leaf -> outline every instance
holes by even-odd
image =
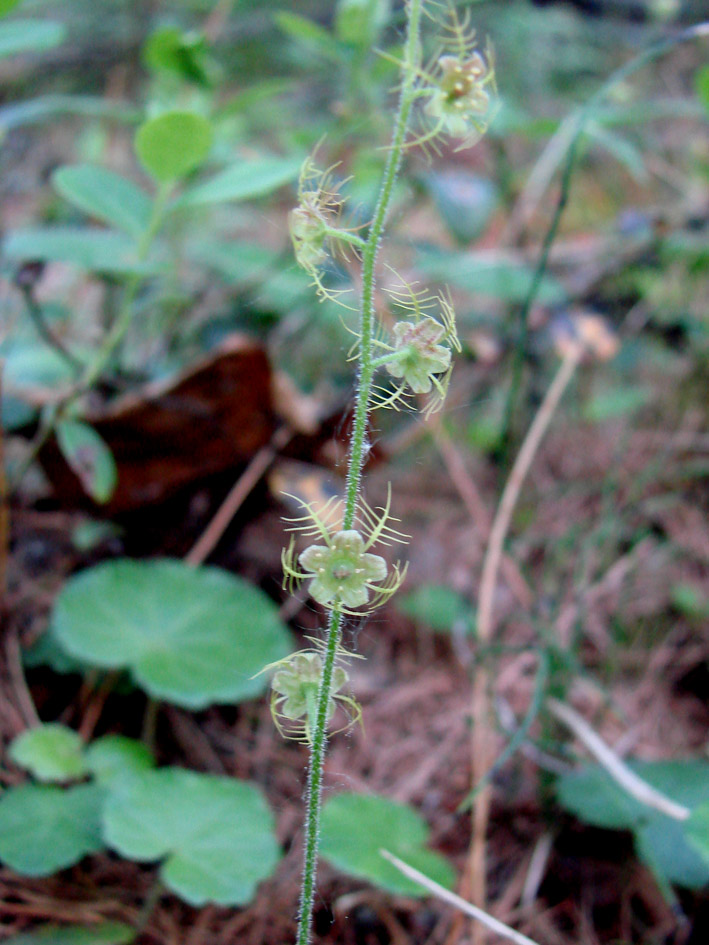
[[[342,53],[340,45],[328,31],[318,24],[300,15],[284,11],[274,14],[274,19],[278,27],[290,37],[299,41],[318,51],[324,57],[340,63]]]
[[[16,7],[21,0],[0,0],[0,17],[4,17]]]
[[[483,234],[499,202],[498,191],[492,181],[464,170],[449,169],[427,175],[424,181],[433,198],[440,216],[451,234],[462,244],[470,243]]]
[[[447,586],[431,584],[425,584],[416,588],[413,592],[396,599],[397,609],[406,616],[428,626],[435,631],[451,632],[455,624],[462,620],[469,624],[471,608],[467,601],[459,594]]]
[[[459,253],[437,250],[420,250],[418,254],[418,264],[423,273],[437,281],[449,284],[472,293],[494,297],[504,301],[521,303],[525,300],[532,282],[533,270],[527,265],[481,252]],[[566,294],[560,283],[546,275],[542,280],[536,300],[547,303],[559,303],[565,300]]]
[[[112,453],[106,443],[92,427],[85,423],[75,421],[65,420],[59,422],[56,427],[57,442],[67,463],[79,479],[85,492],[98,503],[104,503],[110,500],[118,482],[118,473]]]
[[[27,52],[42,52],[54,47],[63,41],[65,34],[65,29],[62,24],[48,20],[16,20],[11,22],[0,24],[0,58]]]
[[[444,858],[425,847],[429,832],[424,822],[412,808],[381,796],[344,793],[332,798],[323,806],[321,854],[343,872],[362,878],[390,892],[410,896],[426,896],[425,889],[402,875],[397,869],[380,855],[380,849],[384,848],[447,888],[451,888],[455,881],[455,872]]]
[[[250,199],[272,192],[297,177],[302,163],[302,158],[283,158],[271,156],[265,156],[257,160],[243,160],[228,167],[211,179],[186,192],[179,202],[179,206],[185,205],[189,206]]]
[[[203,87],[209,88],[211,83],[207,66],[207,44],[203,35],[193,32],[184,32],[175,27],[163,27],[152,34],[148,39],[142,51],[142,58],[146,66],[154,72],[167,72],[178,76],[183,80],[192,82]]]
[[[83,95],[69,95],[53,94],[34,98],[25,102],[15,103],[0,108],[0,128],[10,128],[40,122],[48,119],[65,116],[98,117],[126,122],[137,122],[141,114],[136,107],[128,103],[108,100],[97,96]]]
[[[89,926],[68,925],[64,926],[54,925],[46,925],[29,932],[20,934],[3,940],[3,945],[126,945],[134,940],[136,936],[136,930],[127,924],[119,922],[105,922],[100,924]]]
[[[164,860],[159,874],[166,886],[194,907],[213,902],[224,905],[240,905],[250,901],[259,882],[271,875],[280,856],[272,815],[261,793],[256,786],[237,780],[172,768],[139,774],[109,796],[104,812],[104,835],[108,844],[126,857],[140,861]]]
[[[583,416],[585,420],[596,423],[634,413],[646,405],[652,397],[652,392],[646,387],[629,386],[615,387],[610,386],[600,390],[584,405]]]
[[[51,785],[28,784],[6,790],[0,798],[0,859],[17,873],[32,876],[45,876],[79,862],[85,856],[103,848],[100,832],[100,809],[103,797],[103,791],[96,785],[79,785],[66,789]]]
[[[687,839],[693,848],[700,854],[707,865],[709,865],[709,802],[705,802],[697,807],[692,812],[689,819],[684,823],[684,832]]]
[[[698,97],[707,114],[709,114],[709,65],[705,65],[697,70],[694,77],[694,86]]]
[[[81,778],[88,772],[83,755],[84,744],[78,733],[60,724],[47,723],[25,731],[13,740],[9,750],[9,756],[17,765],[28,771],[39,781],[65,781]]]
[[[135,151],[145,170],[157,181],[163,183],[174,181],[184,177],[201,164],[207,157],[211,148],[213,137],[212,128],[207,119],[197,113],[186,111],[170,111],[147,121],[138,130],[135,137]]]
[[[125,559],[106,562],[70,578],[56,601],[51,627],[61,643],[71,655],[104,668],[128,668],[136,681],[153,697],[198,710],[214,703],[239,702],[259,695],[267,687],[264,676],[252,677],[267,664],[281,659],[291,650],[289,636],[278,616],[277,608],[261,591],[237,577],[214,567],[193,568],[181,562],[167,559],[141,562]]]
[[[35,388],[56,388],[68,383],[74,378],[73,370],[59,353],[41,343],[18,341],[0,347],[0,358],[4,362],[3,379],[3,394],[1,402],[3,428],[7,430],[17,429],[31,422],[37,413],[37,409],[33,404],[25,402],[21,397],[24,390],[28,392]]]
[[[101,167],[89,165],[76,165],[59,168],[53,175],[52,181],[55,188],[62,196],[84,212],[138,238],[143,234],[148,227],[151,213],[151,202],[149,197],[129,180]]]
[[[634,836],[638,855],[661,880],[691,889],[699,889],[709,882],[709,862],[705,863],[685,838],[685,825],[637,801],[620,788],[600,766],[588,766],[582,770],[560,777],[557,783],[557,796],[561,805],[587,823],[603,828],[629,830]],[[629,766],[642,778],[665,795],[691,809],[709,800],[709,762],[688,760],[661,762],[634,762]]]
[[[87,768],[100,784],[110,787],[121,780],[154,768],[155,760],[147,746],[140,742],[122,735],[106,735],[92,742],[85,750],[85,761]]]
[[[18,262],[33,261],[64,262],[97,272],[122,274],[154,271],[155,265],[138,263],[136,257],[136,243],[126,234],[112,230],[84,227],[37,227],[10,231],[7,235],[3,249],[7,258]]]

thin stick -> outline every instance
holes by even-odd
[[[493,618],[494,597],[505,537],[524,481],[553,415],[583,353],[582,345],[572,345],[565,356],[547,392],[510,473],[492,527],[484,561],[480,587],[477,629],[477,643],[483,650],[491,639],[494,627]],[[472,761],[473,785],[482,783],[490,766],[490,731],[488,723],[487,687],[489,674],[482,662],[474,674],[472,705]],[[482,907],[486,899],[485,854],[491,795],[491,786],[486,783],[476,796],[473,812],[472,837],[468,870],[468,878],[472,901]],[[484,941],[484,931],[475,926],[473,937],[475,945]]]
[[[690,816],[691,810],[667,797],[632,771],[573,708],[551,697],[546,703],[552,715],[567,726],[618,784],[635,799],[675,820],[684,821]]]
[[[501,937],[513,942],[517,945],[539,945],[536,942],[497,919],[448,890],[404,862],[386,850],[380,849],[380,854],[408,878],[420,884],[438,898],[452,905],[477,921]]]
[[[238,479],[198,540],[184,558],[185,562],[193,566],[201,564],[208,558],[220,540],[239,508],[275,459],[279,450],[283,448],[292,437],[293,431],[286,427],[281,427],[273,436],[269,444],[261,448],[253,457]]]

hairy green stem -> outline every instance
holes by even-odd
[[[373,219],[362,254],[362,292],[360,322],[359,369],[353,427],[351,437],[344,513],[342,529],[352,529],[357,512],[366,447],[370,396],[375,367],[372,355],[373,346],[375,271],[379,245],[386,221],[397,173],[400,167],[410,113],[414,99],[416,77],[420,59],[420,22],[423,0],[409,0],[407,11],[407,34],[401,91],[393,138],[385,166],[381,188]],[[329,616],[323,666],[318,694],[318,707],[311,748],[307,791],[304,866],[297,945],[308,945],[311,940],[313,904],[316,878],[322,796],[323,765],[327,744],[327,722],[333,672],[342,631],[342,612],[334,607]]]

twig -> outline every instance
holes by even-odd
[[[454,893],[446,889],[386,850],[380,849],[380,854],[404,875],[408,878],[421,885],[438,898],[452,905],[467,915],[473,918],[501,937],[513,942],[517,945],[539,945],[531,939],[508,926],[481,909],[469,903]]]
[[[641,803],[658,811],[675,820],[684,821],[690,816],[691,810],[667,797],[642,779],[626,765],[577,712],[569,706],[553,698],[549,698],[546,703],[552,715],[567,726],[579,739],[613,779],[629,794]]]
[[[184,559],[187,564],[194,566],[201,564],[207,559],[216,546],[243,502],[275,459],[278,451],[286,445],[293,435],[293,431],[288,427],[281,427],[273,436],[270,443],[259,450],[254,456],[232,488],[203,533]]]
[[[483,650],[491,639],[493,630],[493,602],[504,542],[521,488],[543,437],[564,391],[574,372],[583,352],[582,345],[573,345],[568,350],[530,428],[509,476],[493,523],[483,566],[480,589],[477,626],[477,643]],[[472,715],[473,720],[472,751],[473,786],[483,782],[490,766],[490,729],[487,723],[488,707],[487,693],[488,675],[485,666],[481,664],[476,670],[473,682]],[[472,901],[480,905],[484,904],[486,896],[485,861],[486,837],[491,796],[490,784],[486,784],[477,794],[473,810],[473,828],[468,873]],[[474,929],[474,942],[481,942],[481,929]]]

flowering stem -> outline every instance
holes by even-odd
[[[346,530],[353,528],[359,500],[365,451],[372,380],[376,365],[372,357],[374,317],[375,268],[379,244],[383,232],[397,174],[401,161],[410,112],[415,96],[415,84],[420,57],[420,22],[423,0],[409,0],[407,11],[407,34],[401,91],[392,144],[388,154],[380,192],[367,240],[362,245],[362,295],[360,320],[359,373],[348,466],[345,505],[342,528]],[[311,747],[307,794],[307,810],[304,863],[297,945],[307,945],[311,940],[312,918],[319,840],[323,766],[327,743],[327,721],[334,666],[342,630],[342,611],[337,606],[330,612],[318,698],[317,713]]]

